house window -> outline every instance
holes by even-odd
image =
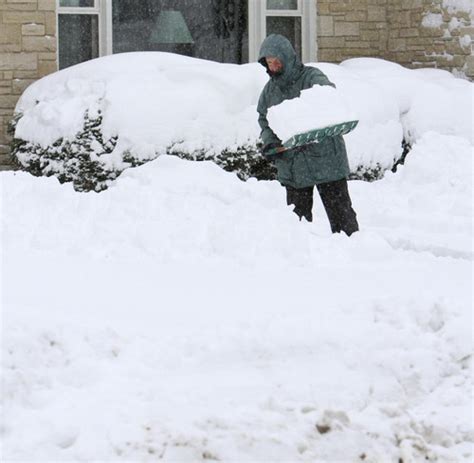
[[[63,69],[72,65],[98,57],[100,54],[99,38],[100,30],[99,15],[100,17],[99,0],[58,0],[58,53],[59,69]]]
[[[316,0],[249,0],[250,38],[250,61],[256,61],[258,58],[259,47],[265,37],[271,34],[281,34],[288,38],[293,45],[300,58],[305,62],[316,61]]]
[[[256,60],[261,42],[269,33],[278,33],[287,36],[304,62],[316,60],[316,0],[57,0],[58,22],[58,57],[60,69],[101,56],[116,53],[136,51],[166,51],[214,61],[240,64]]]
[[[112,21],[113,53],[136,51],[161,51],[177,53],[209,60],[240,64],[248,61],[248,37],[247,20],[248,0],[139,0],[112,0]]]

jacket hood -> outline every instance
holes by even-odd
[[[286,84],[297,79],[304,67],[297,55],[290,41],[284,36],[277,34],[270,34],[263,42],[260,49],[258,60],[267,70],[267,73],[279,84]],[[280,75],[275,75],[270,72],[266,64],[265,57],[276,57],[283,63],[283,71]]]

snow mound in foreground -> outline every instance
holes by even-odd
[[[79,194],[54,179],[36,178],[21,172],[1,172],[2,190],[2,289],[2,455],[4,460],[85,461],[264,461],[372,461],[472,461],[472,434],[470,408],[472,349],[471,329],[472,147],[463,139],[428,133],[416,144],[404,167],[376,183],[350,182],[350,191],[363,231],[350,237],[330,235],[324,211],[316,196],[314,224],[301,223],[285,204],[284,191],[276,182],[241,181],[209,162],[195,163],[165,156],[127,172],[104,193]]]

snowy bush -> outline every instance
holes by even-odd
[[[40,144],[14,138],[12,145],[12,152],[18,166],[36,176],[56,176],[61,183],[72,182],[75,190],[84,192],[91,191],[101,192],[127,168],[139,166],[150,160],[135,156],[129,151],[123,152],[121,167],[117,168],[108,167],[107,163],[102,160],[112,153],[117,145],[118,136],[104,140],[101,129],[103,117],[100,112],[94,119],[86,112],[83,129],[71,140],[61,138],[44,148]],[[231,151],[225,150],[218,154],[211,157],[203,150],[192,153],[181,152],[172,147],[166,150],[166,154],[175,155],[181,158],[196,161],[212,160],[226,171],[234,172],[243,180],[253,177],[262,180],[271,180],[276,178],[276,168],[259,154],[259,146],[242,146]],[[16,124],[22,115],[18,115],[11,121],[10,132],[14,135]]]
[[[241,65],[224,64],[164,53],[147,52],[112,55],[87,62],[50,75],[36,82],[25,91],[16,108],[16,116],[11,125],[13,138],[12,153],[19,166],[37,176],[55,176],[62,182],[72,182],[78,191],[103,190],[127,168],[140,165],[166,153],[192,160],[212,160],[226,170],[234,172],[241,178],[275,179],[275,169],[259,153],[259,127],[257,121],[256,105],[261,91],[268,78],[262,66],[256,63]],[[359,121],[357,128],[345,137],[351,170],[351,178],[370,180],[379,178],[402,159],[404,141],[411,143],[428,130],[433,129],[450,134],[464,134],[467,126],[453,109],[435,111],[428,105],[430,96],[420,91],[420,87],[429,83],[432,90],[445,89],[442,105],[449,101],[449,94],[461,103],[470,84],[452,76],[411,71],[395,64],[379,60],[358,59],[339,64],[315,63],[336,85],[351,112]]]
[[[263,68],[259,65],[234,66],[163,53],[132,53],[106,57],[81,64],[46,77],[28,88],[18,103],[16,116],[12,123],[13,142],[12,153],[19,166],[35,175],[56,176],[61,182],[72,181],[78,191],[101,191],[124,170],[144,163],[164,154],[172,154],[187,159],[200,160],[211,159],[226,170],[235,171],[240,178],[272,179],[276,176],[273,166],[260,156],[257,143],[259,131],[255,105],[266,78]]]
[[[113,151],[117,145],[117,135],[105,140],[101,132],[102,114],[92,119],[86,112],[83,129],[71,140],[61,138],[45,147],[37,143],[14,138],[12,144],[12,155],[20,168],[36,176],[56,176],[61,183],[72,182],[75,190],[83,192],[92,191],[101,192],[126,169],[141,165],[160,155],[159,153],[149,158],[134,155],[131,151],[123,151],[120,166],[110,167],[105,160]],[[260,155],[261,144],[257,143],[225,150],[217,154],[200,150],[190,153],[175,146],[169,146],[163,154],[178,156],[183,159],[197,161],[212,160],[226,171],[233,172],[242,180],[253,178],[260,180],[276,180],[276,170],[273,164]],[[370,165],[358,165],[351,171],[350,178],[371,181],[382,178],[388,167],[377,162]],[[16,124],[21,117],[19,113],[12,121],[10,131],[14,135]],[[394,166],[398,159],[393,159]]]
[[[104,141],[101,130],[102,117],[100,113],[97,117],[91,118],[86,111],[83,129],[71,140],[61,138],[44,148],[40,144],[14,138],[12,145],[12,152],[15,159],[20,166],[35,176],[56,176],[61,183],[68,182],[73,182],[74,188],[78,191],[100,191],[106,188],[108,181],[115,179],[121,172],[108,168],[100,161],[100,157],[113,151],[117,143],[117,136]],[[139,165],[141,163],[124,153],[124,161],[133,166]],[[13,132],[21,115],[17,115],[12,122],[11,131]]]

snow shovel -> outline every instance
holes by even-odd
[[[317,129],[315,129],[297,134],[293,136],[284,142],[282,147],[272,149],[265,153],[269,155],[281,154],[288,150],[303,146],[308,144],[321,142],[326,137],[331,136],[344,135],[352,131],[357,125],[359,121],[356,120],[332,125]]]

